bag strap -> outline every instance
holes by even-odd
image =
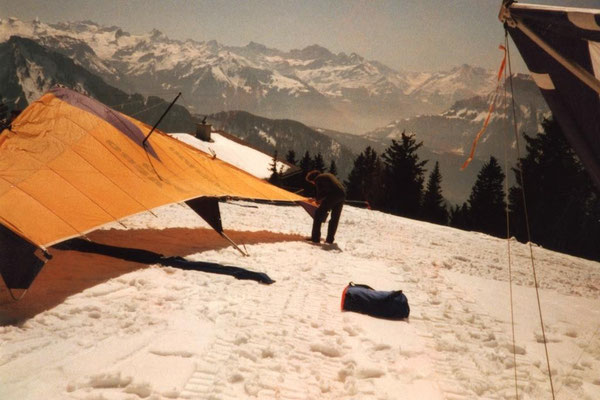
[[[350,282],[348,286],[353,287],[359,287],[368,289],[372,290],[376,290],[371,287],[367,285],[361,284],[355,284],[352,282]]]

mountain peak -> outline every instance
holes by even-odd
[[[469,64],[463,63],[462,65],[454,67],[451,71],[453,72],[464,73],[482,73],[486,71],[485,69],[481,67],[475,66]]]
[[[326,59],[333,58],[334,54],[332,53],[326,48],[316,44],[305,47],[300,50],[295,49],[290,52],[292,55],[301,59],[321,59],[325,58]]]
[[[213,39],[214,40],[210,40],[205,43],[206,46],[210,51],[215,53],[219,51],[221,47],[221,46],[217,41]]]
[[[349,55],[343,52],[339,52],[341,53],[338,53],[337,58],[341,61],[339,62],[350,64],[358,64],[362,63],[366,60],[365,59],[359,55],[353,52]]]
[[[42,23],[35,23],[34,21],[28,22],[22,21],[15,17],[10,17],[6,19],[0,19],[0,42],[7,41],[10,37],[15,36],[21,36],[28,37],[35,36],[37,30],[42,27]]]
[[[101,26],[98,24],[90,20],[85,20],[81,21],[76,21],[60,22],[53,24],[48,25],[57,31],[64,32],[71,36],[80,34],[88,32],[97,32],[101,30]]]
[[[0,18],[0,25],[3,25],[11,27],[20,26],[26,25],[26,23],[15,17],[7,17],[9,18],[5,19]]]
[[[150,31],[150,38],[153,39],[166,39],[166,36],[159,30],[155,28]]]
[[[260,51],[265,51],[269,49],[264,45],[259,43],[253,42],[255,41],[251,41],[245,46],[249,49]]]

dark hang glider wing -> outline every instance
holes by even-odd
[[[538,5],[518,4],[509,2],[503,6],[500,15],[501,21],[506,23],[507,29],[520,52],[534,80],[541,91],[555,118],[561,126],[567,138],[595,183],[600,189],[600,10],[542,6]]]

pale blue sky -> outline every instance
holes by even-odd
[[[13,16],[23,20],[31,20],[37,17],[47,23],[70,21],[91,20],[103,25],[116,25],[131,33],[142,33],[157,28],[173,39],[215,40],[226,45],[244,45],[252,41],[285,51],[318,43],[334,52],[357,53],[368,59],[379,61],[393,68],[415,71],[430,71],[443,70],[464,63],[497,69],[502,55],[497,48],[504,39],[503,28],[497,17],[501,0],[293,0],[179,0],[167,1],[155,0],[135,1],[113,0],[0,0],[0,18]],[[600,8],[600,0],[529,0],[528,3]],[[515,70],[523,68],[515,48],[513,56]]]

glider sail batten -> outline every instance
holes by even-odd
[[[232,197],[296,202],[304,198],[271,185],[223,162],[207,155],[159,132],[153,135],[144,147],[141,142],[150,129],[147,125],[110,109],[98,102],[64,88],[59,88],[47,94],[29,106],[13,123],[13,132],[5,131],[0,146],[0,223],[42,247],[85,232],[112,221],[166,204],[202,197]]]
[[[553,7],[513,3],[502,9],[500,16],[523,58],[536,83],[567,138],[594,182],[600,189],[600,78],[600,10]]]

